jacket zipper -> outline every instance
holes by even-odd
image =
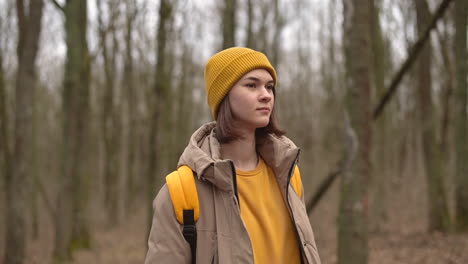
[[[240,200],[238,194],[237,180],[236,173],[234,165],[232,161],[230,161],[232,171],[232,175],[234,191],[235,196],[237,200],[237,204],[240,211]]]
[[[286,197],[289,209],[290,209],[293,223],[295,231],[296,231],[296,236],[300,245],[301,257],[301,264],[304,264],[304,259],[306,258],[304,246],[300,236],[299,233],[295,220],[294,213],[291,207],[289,199],[289,187],[291,179],[293,175],[294,169],[296,165],[299,156],[300,150],[301,149],[299,149],[294,162],[293,163],[292,167],[290,169],[287,182],[286,189]]]

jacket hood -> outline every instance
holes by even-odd
[[[231,160],[225,160],[221,159],[220,150],[220,144],[215,136],[215,130],[216,122],[210,122],[202,126],[193,133],[188,144],[180,158],[177,166],[188,165],[197,175],[199,179],[210,181],[219,188],[226,191],[232,190],[232,177],[235,173],[233,164]],[[296,145],[285,136],[278,137],[271,134],[257,142],[257,150],[267,165],[274,171],[278,178],[280,185],[287,185],[287,177],[290,173],[293,166],[297,161],[300,152]]]

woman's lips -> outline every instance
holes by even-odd
[[[257,110],[263,113],[269,113],[270,112],[270,108],[266,107],[260,107],[262,108],[257,108]]]

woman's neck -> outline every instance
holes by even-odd
[[[257,167],[258,161],[258,156],[256,150],[256,146],[255,133],[247,134],[249,135],[244,135],[244,138],[240,139],[227,143],[221,145],[221,155],[222,159],[232,159],[237,170],[249,171],[253,170]]]

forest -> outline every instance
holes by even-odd
[[[222,49],[237,46],[247,47],[264,52],[279,73],[275,107],[281,126],[301,150],[300,163],[305,201],[322,263],[355,264],[413,264],[468,263],[468,45],[468,1],[460,0],[185,0],[0,0],[0,263],[11,264],[50,263],[144,263],[153,208],[152,201],[165,181],[165,176],[176,169],[178,159],[193,132],[203,124],[213,119],[206,101],[203,71],[208,58]]]

